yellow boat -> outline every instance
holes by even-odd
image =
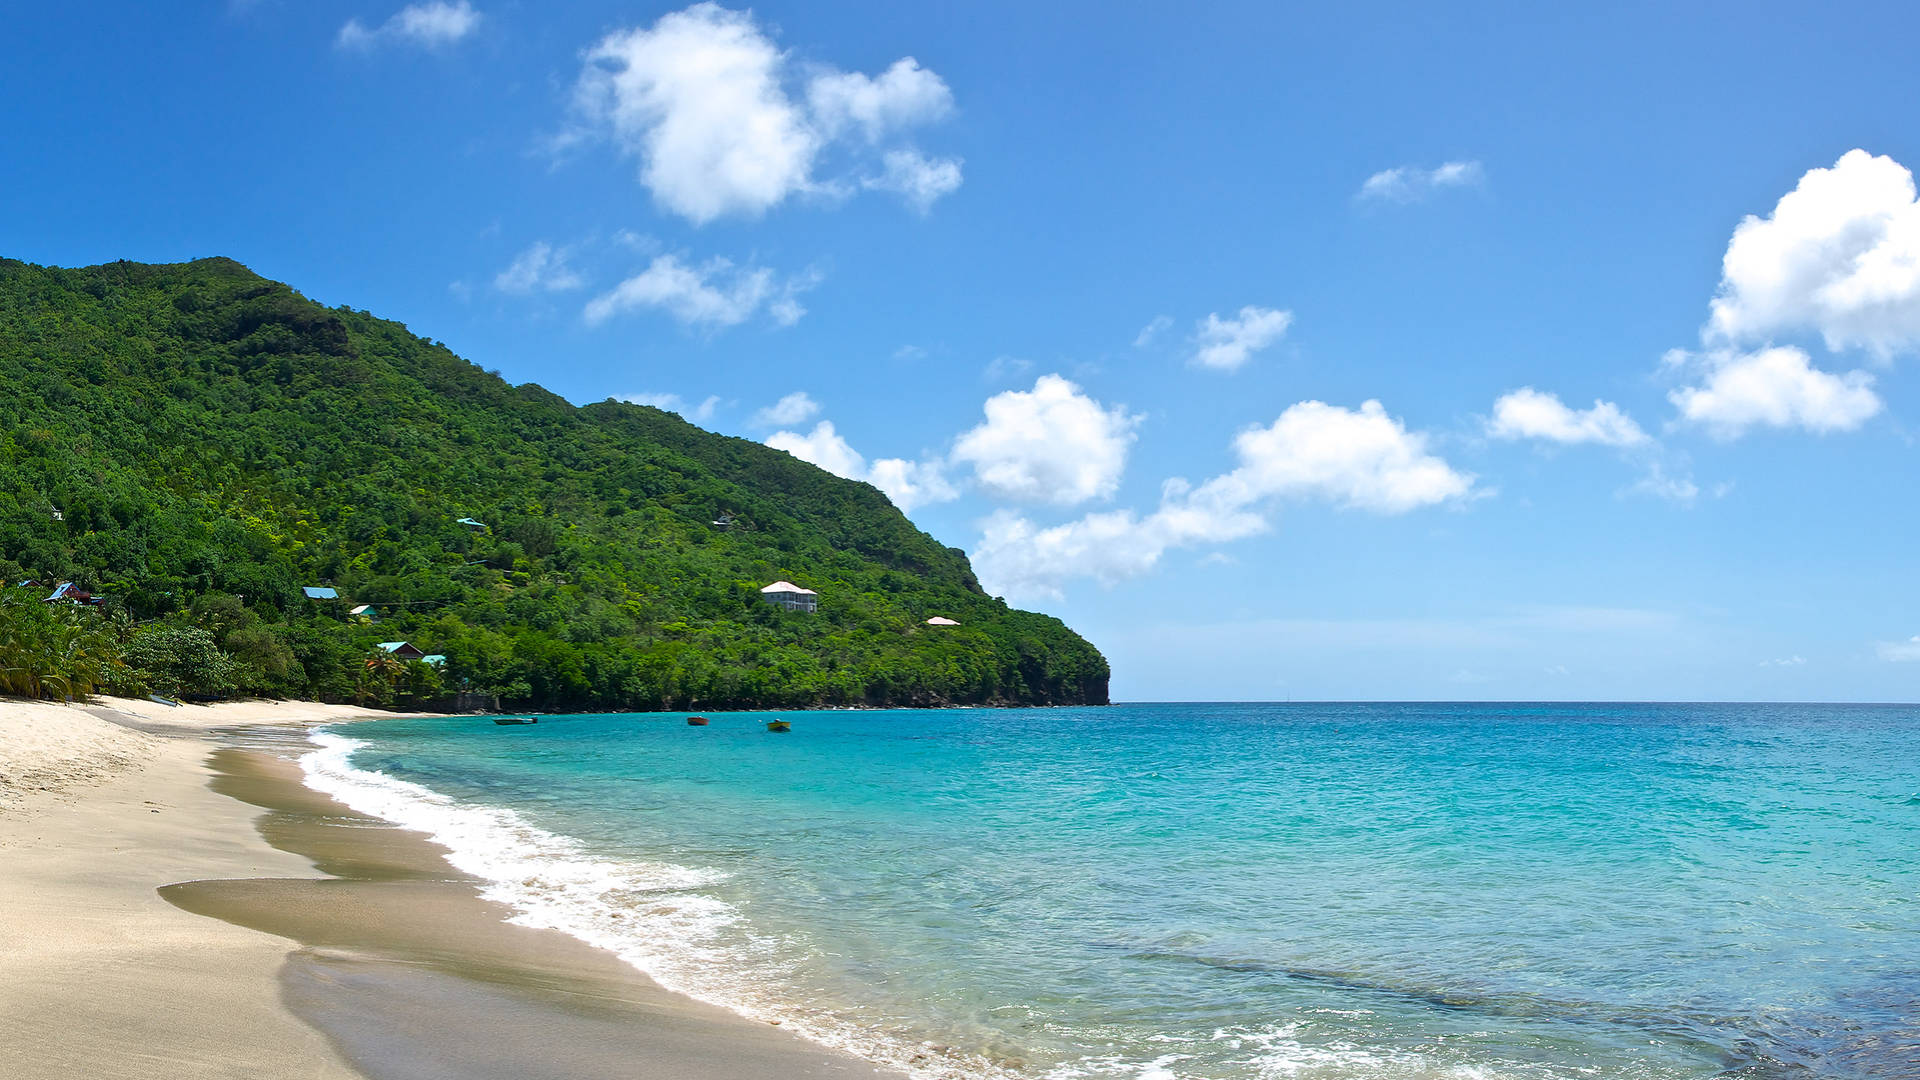
[[[791,723],[783,719],[775,719],[767,722],[767,731],[775,733],[791,732]]]

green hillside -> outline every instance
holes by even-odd
[[[1054,618],[1012,609],[982,592],[963,553],[922,534],[877,491],[746,440],[711,434],[660,410],[610,401],[579,408],[534,385],[512,386],[392,321],[315,303],[224,258],[184,264],[46,268],[0,259],[0,571],[8,581],[71,582],[110,601],[77,617],[101,620],[159,684],[192,691],[194,680],[166,677],[166,655],[203,630],[220,652],[200,690],[425,702],[463,689],[515,707],[572,710],[871,704],[1105,703],[1109,668],[1100,653]],[[758,589],[779,578],[817,590],[821,609],[812,615],[767,607]],[[447,658],[442,666],[391,664],[376,644],[400,639]],[[333,586],[341,601],[308,601],[302,586]],[[348,615],[361,602],[378,607],[378,623]],[[960,626],[927,627],[929,616],[955,618]],[[6,589],[17,610],[27,590]]]

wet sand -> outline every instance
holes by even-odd
[[[556,932],[509,925],[507,909],[479,898],[477,881],[453,869],[426,838],[357,813],[304,786],[291,755],[306,745],[296,729],[194,732],[146,710],[126,723],[149,726],[142,746],[106,739],[128,761],[106,780],[85,780],[0,819],[0,906],[30,909],[31,919],[0,922],[0,1057],[10,1077],[256,1076],[260,1077],[475,1078],[671,1077],[698,1080],[898,1076],[874,1065],[664,990],[610,954]]]

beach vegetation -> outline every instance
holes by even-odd
[[[0,589],[0,693],[30,698],[67,699],[83,698],[107,687],[109,682],[124,677],[115,625],[96,612],[43,602],[39,590],[16,588]]]

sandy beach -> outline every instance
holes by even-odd
[[[151,702],[102,699],[90,707],[0,701],[0,952],[0,1058],[17,1078],[201,1076],[334,1078],[671,1076],[691,1079],[890,1076],[868,1064],[661,989],[608,954],[555,932],[515,927],[422,837],[358,814],[302,786],[293,760],[302,726],[353,718],[361,709],[305,703],[245,703],[171,708]]]

